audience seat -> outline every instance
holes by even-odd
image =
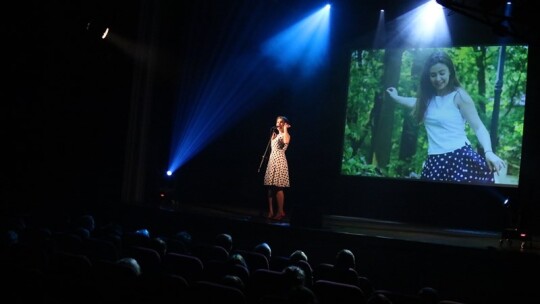
[[[166,253],[162,262],[162,271],[166,273],[173,274],[180,276],[186,279],[189,283],[197,281],[202,278],[204,266],[202,261],[197,257],[194,256],[175,253]]]
[[[362,290],[358,286],[331,281],[325,280],[317,280],[313,285],[313,291],[317,297],[319,304],[346,304],[350,303],[358,304],[367,303],[367,300]]]
[[[236,288],[214,282],[204,281],[197,281],[192,285],[191,290],[191,297],[193,301],[192,303],[229,303],[242,304],[247,303],[247,299],[244,293],[240,290]]]

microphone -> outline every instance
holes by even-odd
[[[278,128],[276,126],[272,126],[271,129],[271,130],[275,130]]]

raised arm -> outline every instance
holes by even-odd
[[[283,137],[283,141],[285,144],[289,144],[290,142],[290,134],[288,132],[288,128],[290,128],[290,126],[289,124],[285,124],[283,127],[283,132],[284,136]]]
[[[396,88],[392,87],[390,87],[386,89],[386,91],[391,98],[396,102],[407,107],[411,108],[415,106],[417,99],[413,97],[407,97],[399,96]]]

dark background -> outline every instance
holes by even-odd
[[[174,106],[182,94],[178,87],[189,88],[205,77],[205,63],[223,46],[220,37],[238,31],[251,33],[244,38],[246,51],[294,21],[324,4],[301,0],[289,1],[215,1],[205,0],[194,3],[178,3],[174,1],[30,1],[14,4],[3,19],[5,71],[1,108],[3,149],[1,196],[4,208],[70,207],[100,205],[105,206],[123,203],[153,206],[159,205],[159,193],[165,184],[173,186],[175,198],[181,202],[222,204],[264,209],[266,202],[261,173],[256,172],[267,142],[268,129],[274,124],[276,115],[285,115],[292,120],[292,143],[287,153],[290,166],[292,187],[286,193],[286,210],[301,214],[322,213],[401,221],[448,227],[480,229],[500,229],[509,225],[509,217],[520,207],[523,227],[538,232],[540,211],[535,199],[538,195],[538,163],[537,88],[538,53],[536,39],[520,28],[520,33],[530,44],[529,83],[526,110],[522,165],[519,188],[510,188],[451,185],[339,176],[350,48],[370,41],[376,27],[379,9],[386,8],[386,20],[392,20],[417,5],[416,1],[358,1],[344,0],[333,2],[330,60],[308,84],[284,78],[274,91],[256,96],[258,107],[227,126],[221,135],[182,168],[172,180],[164,180],[163,173],[168,166]],[[490,25],[456,13],[448,15],[454,43],[491,43],[499,38]],[[89,20],[94,24],[107,21],[124,43],[121,47],[95,38],[87,27]],[[511,197],[512,209],[501,205],[503,197]],[[528,3],[524,1],[518,13],[526,12]],[[524,15],[519,18],[528,26],[529,18]],[[257,23],[248,23],[255,16]]]

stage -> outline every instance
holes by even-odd
[[[269,226],[302,228],[329,233],[343,234],[352,236],[365,237],[412,242],[423,244],[431,244],[447,246],[479,249],[524,252],[540,254],[540,237],[532,235],[521,236],[508,230],[498,231],[474,230],[431,227],[416,224],[337,215],[323,214],[306,215],[288,214],[283,220],[279,221],[268,219],[264,216],[264,210],[223,204],[193,203],[169,203],[160,205],[160,209],[165,211],[196,215],[234,222],[244,222]]]

